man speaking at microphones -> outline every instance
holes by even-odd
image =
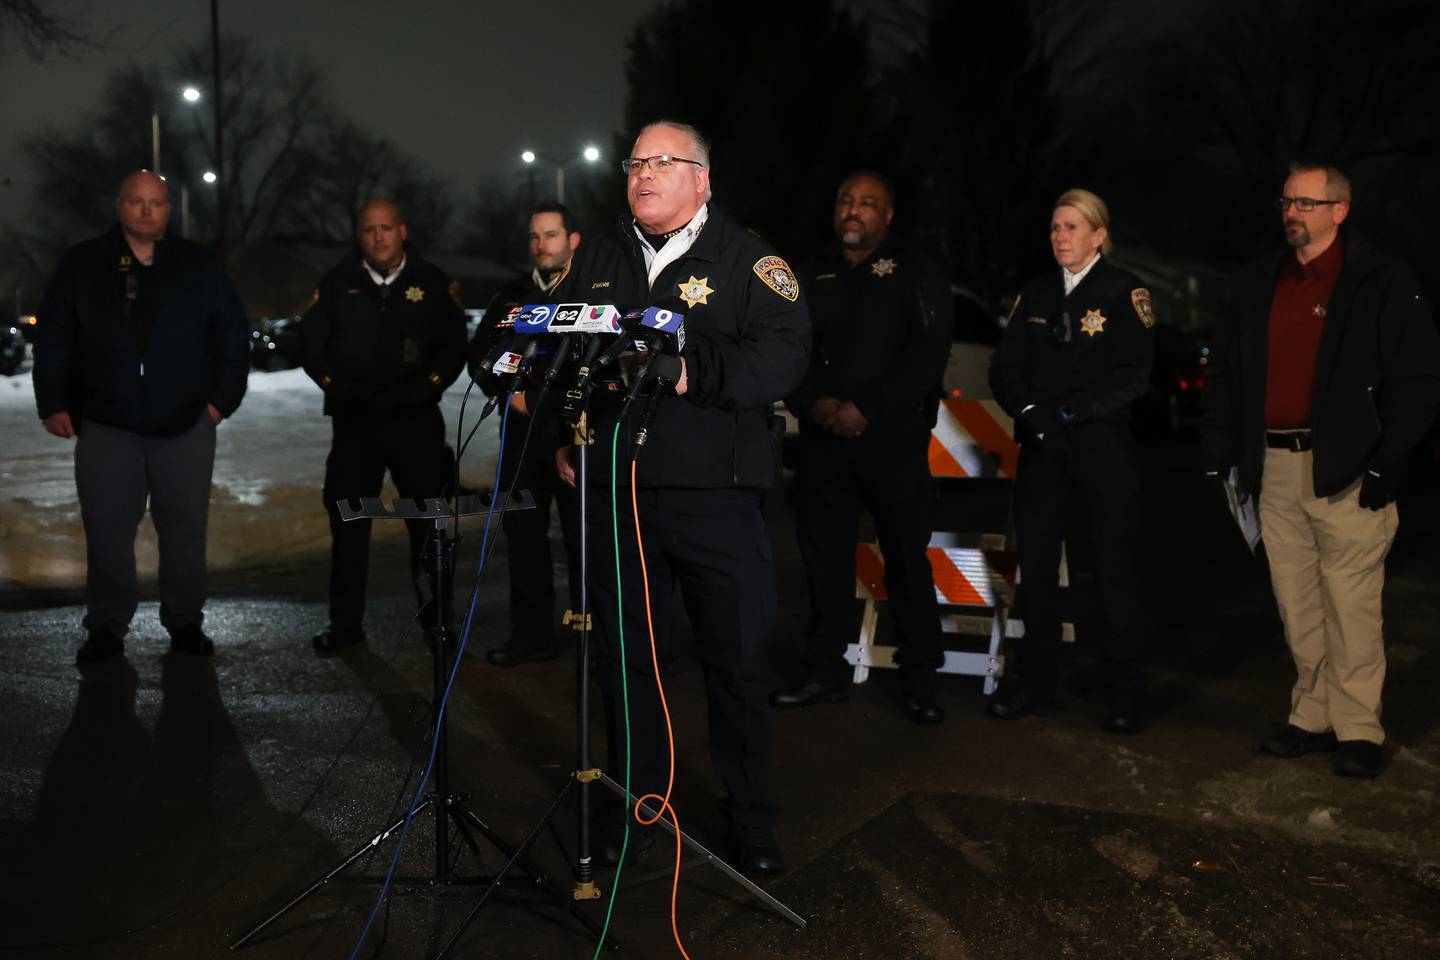
[[[510,603],[510,630],[507,643],[486,652],[487,661],[503,668],[555,658],[561,647],[556,631],[554,570],[549,538],[551,501],[559,512],[566,551],[571,609],[579,611],[578,499],[572,487],[559,482],[550,442],[555,434],[560,391],[548,390],[541,410],[531,410],[526,402],[539,392],[514,392],[504,430],[503,467],[499,490],[527,490],[534,498],[535,510],[508,511],[501,517],[509,551]],[[582,236],[574,227],[569,209],[557,202],[538,205],[529,218],[529,249],[532,271],[503,284],[492,298],[469,349],[472,370],[492,354],[503,337],[503,324],[518,307],[545,302],[568,270]],[[525,450],[527,435],[532,439]]]
[[[654,677],[629,477],[632,457],[637,457],[634,493],[644,548],[657,659],[663,676],[672,660],[671,597],[677,585],[686,605],[707,690],[712,761],[727,790],[737,867],[751,873],[772,874],[783,870],[768,787],[772,751],[768,693],[768,642],[777,602],[770,541],[760,506],[778,466],[768,422],[772,405],[800,382],[807,360],[810,320],[794,274],[770,246],[711,204],[709,144],[692,126],[662,120],[643,128],[623,164],[630,212],[613,231],[586,241],[556,295],[561,300],[667,310],[685,319],[672,393],[655,406],[643,448],[634,446],[649,404],[639,400],[620,423],[614,472],[620,487],[614,523],[610,498],[611,446],[621,405],[598,390],[589,413],[594,428],[589,519],[591,602],[599,632],[599,677],[607,714],[609,775],[624,781],[625,702],[628,698],[632,792],[665,794],[667,767],[666,722]],[[623,821],[616,817],[601,827],[600,862],[618,861]],[[631,838],[631,850],[643,849],[655,840],[653,828]],[[624,661],[622,665],[617,601],[623,601]],[[574,481],[566,449],[560,473]]]

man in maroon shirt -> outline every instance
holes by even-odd
[[[1342,776],[1375,777],[1383,767],[1381,696],[1386,667],[1380,614],[1385,562],[1399,520],[1394,500],[1411,454],[1440,408],[1440,342],[1430,310],[1408,268],[1362,237],[1340,229],[1350,213],[1350,183],[1333,167],[1296,164],[1278,201],[1288,249],[1268,259],[1242,287],[1235,315],[1220,328],[1206,395],[1205,454],[1207,470],[1221,476],[1234,467],[1241,495],[1257,495],[1261,530],[1285,635],[1297,668],[1288,721],[1260,743],[1261,751],[1284,759],[1333,750],[1333,769]]]

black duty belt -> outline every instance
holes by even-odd
[[[1312,447],[1312,433],[1308,431],[1278,432],[1266,431],[1266,443],[1268,448],[1283,449],[1293,452],[1309,451]]]

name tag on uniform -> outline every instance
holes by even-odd
[[[1044,317],[1031,316],[1027,318],[1027,323],[1044,325],[1050,323],[1049,319]]]

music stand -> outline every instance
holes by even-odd
[[[534,508],[534,500],[527,491],[520,491],[495,501],[495,494],[461,496],[452,503],[440,498],[417,500],[398,498],[390,509],[378,498],[361,498],[358,509],[345,499],[336,502],[342,522],[363,519],[427,520],[434,522],[422,552],[435,611],[432,639],[435,722],[433,734],[435,739],[434,788],[413,810],[376,832],[313,882],[229,945],[231,952],[239,949],[392,835],[408,821],[431,807],[434,812],[435,863],[432,874],[417,876],[396,875],[391,883],[404,885],[487,885],[487,893],[503,884],[507,889],[545,893],[552,902],[565,906],[598,940],[600,928],[564,896],[547,875],[528,862],[524,865],[528,875],[510,876],[511,869],[528,852],[529,839],[518,848],[506,842],[471,808],[467,796],[451,793],[448,771],[448,712],[439,710],[458,651],[451,627],[453,612],[452,578],[454,549],[460,539],[452,534],[452,524],[460,517],[490,513],[494,502],[493,513]],[[451,820],[465,843],[477,857],[481,854],[478,835],[507,858],[505,867],[496,875],[462,875],[453,870],[448,861]],[[384,875],[344,878],[377,885],[386,882]]]

